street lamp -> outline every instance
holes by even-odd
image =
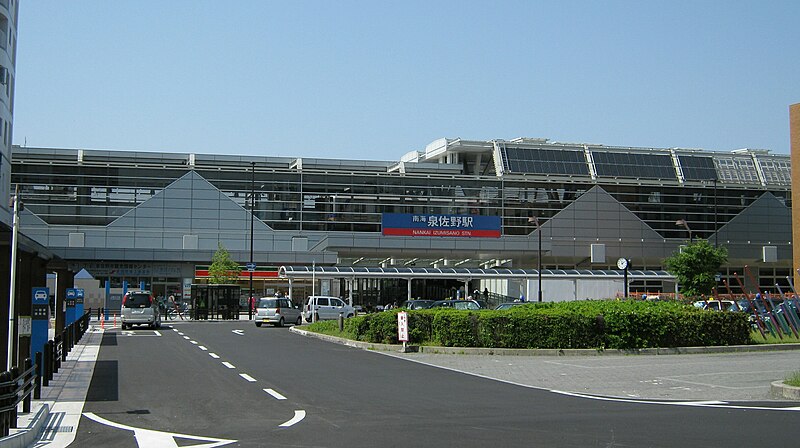
[[[15,185],[15,193],[12,199],[13,213],[11,251],[10,280],[9,299],[9,312],[7,358],[7,363],[6,370],[10,371],[14,365],[13,356],[13,351],[15,343],[14,335],[15,313],[15,292],[17,259],[17,246],[19,226],[19,212],[22,207],[22,203],[19,199],[19,185]]]
[[[538,234],[538,258],[537,262],[538,282],[538,302],[542,302],[542,263],[541,265],[542,257],[542,234],[539,221],[538,216],[534,216],[528,218],[529,223],[533,223],[536,227]]]
[[[252,318],[254,300],[253,279],[253,258],[254,222],[254,216],[255,198],[254,194],[255,178],[255,162],[251,162],[251,193],[250,197],[251,201],[251,206],[250,210],[251,214],[250,225],[250,262],[248,266],[249,276],[249,289],[248,312],[248,319],[251,320]]]
[[[676,226],[683,227],[687,230],[689,237],[690,244],[692,242],[693,238],[692,232],[688,225],[688,222],[684,219],[677,219],[675,223]]]

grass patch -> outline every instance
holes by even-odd
[[[351,331],[348,331],[348,327],[346,325],[344,331],[339,332],[338,321],[333,320],[329,321],[320,321],[307,325],[303,325],[303,329],[309,331],[322,334],[356,340],[355,334]]]
[[[799,387],[800,387],[800,371],[798,371],[791,374],[784,380],[784,383],[790,386]]]
[[[768,332],[766,334],[766,338],[762,337],[761,333],[757,331],[751,332],[751,337],[752,343],[757,344],[775,344],[796,343],[800,343],[800,338],[798,338],[793,335],[787,335],[783,334],[781,338]]]

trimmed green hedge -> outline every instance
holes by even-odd
[[[577,301],[553,303],[533,303],[503,311],[463,311],[446,309],[409,311],[409,337],[412,344],[472,347],[513,348],[594,348],[627,349],[663,347],[738,345],[750,343],[750,327],[746,313],[704,311],[691,306],[673,302],[612,301]],[[393,344],[398,343],[396,311],[364,315],[345,320],[345,333],[360,341]]]

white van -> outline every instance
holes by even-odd
[[[309,296],[303,310],[303,318],[308,322],[312,322],[312,315],[316,314],[316,320],[334,320],[338,318],[340,314],[346,318],[354,317],[355,313],[354,308],[338,298],[325,296]]]
[[[158,305],[149,291],[128,291],[123,298],[121,313],[121,325],[123,330],[129,328],[134,325],[147,325],[153,329],[161,327],[161,317]]]

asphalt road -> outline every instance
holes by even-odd
[[[304,337],[281,328],[257,328],[250,322],[176,324],[157,333],[151,330],[110,331],[105,334],[84,411],[73,446],[160,447],[172,446],[421,447],[465,447],[504,446],[553,447],[796,446],[800,439],[799,410],[762,409],[758,406],[707,406],[666,404],[656,400],[609,400],[563,394],[488,379]]]

